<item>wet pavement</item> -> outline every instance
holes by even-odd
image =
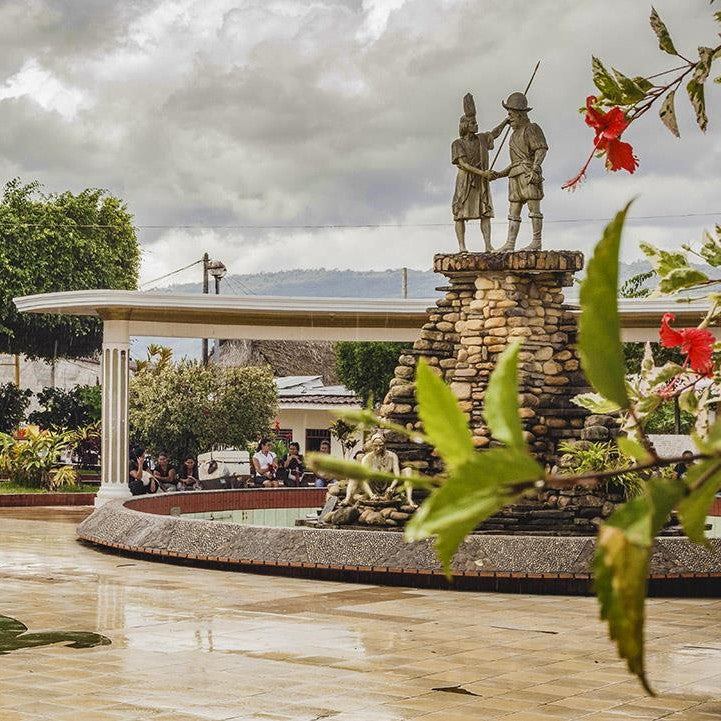
[[[0,656],[0,720],[7,721],[46,719],[74,721],[137,720],[190,721],[232,719],[370,721],[503,719],[507,721],[666,719],[673,721],[710,721],[721,716],[721,599],[652,599],[649,603],[649,676],[660,696],[648,698],[616,658],[592,598],[463,593],[344,584],[219,571],[152,563],[96,551],[75,541],[74,527],[89,509],[4,509],[0,511],[0,614],[17,620],[31,634],[82,632],[107,636],[111,644],[78,649],[63,645],[23,646]]]

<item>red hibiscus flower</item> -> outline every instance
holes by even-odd
[[[713,375],[712,353],[715,339],[712,333],[705,329],[692,328],[678,329],[671,328],[669,323],[675,320],[675,314],[667,313],[663,316],[659,334],[662,347],[681,347],[681,351],[686,355],[684,366],[688,365],[696,372],[709,377]]]
[[[634,154],[631,145],[620,140],[620,136],[630,124],[622,110],[618,107],[613,107],[607,112],[595,108],[594,103],[598,100],[594,95],[586,98],[586,108],[585,123],[595,130],[594,146],[588,159],[579,173],[563,185],[562,189],[574,189],[583,180],[587,169],[595,153],[605,153],[607,170],[615,171],[623,169],[633,173],[638,166],[638,160]]]

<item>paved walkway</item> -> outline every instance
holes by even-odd
[[[649,698],[625,671],[600,624],[594,599],[445,592],[330,583],[188,568],[140,561],[99,552],[74,541],[74,525],[84,513],[78,510],[10,509],[0,512],[0,615],[15,617],[33,632],[52,630],[98,631],[111,639],[112,645],[77,649],[56,645],[14,651],[0,658],[0,720],[52,719],[56,721],[188,721],[232,719],[368,721],[503,719],[507,721],[666,719],[673,721],[711,721],[721,716],[721,667],[721,600],[651,600],[649,611],[650,678],[660,697]]]

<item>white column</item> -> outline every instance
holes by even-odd
[[[102,434],[101,457],[101,485],[94,504],[99,506],[110,500],[131,498],[128,486],[128,461],[129,457],[128,438],[128,390],[130,341],[128,320],[104,320],[101,368],[102,374],[102,409],[101,414]]]

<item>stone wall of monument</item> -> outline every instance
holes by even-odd
[[[519,357],[519,406],[527,441],[532,452],[544,463],[553,463],[559,441],[581,439],[587,412],[570,402],[574,395],[589,391],[575,347],[577,329],[574,317],[564,302],[563,288],[572,285],[574,273],[582,269],[584,257],[579,252],[540,251],[500,254],[459,254],[434,256],[434,270],[450,279],[445,293],[428,312],[428,317],[412,347],[402,354],[380,412],[383,417],[410,428],[420,429],[413,380],[418,359],[422,358],[441,375],[454,392],[469,420],[475,445],[482,449],[494,442],[481,414],[486,386],[499,354],[513,341],[523,342]],[[440,471],[439,461],[430,448],[391,434],[387,439],[389,448],[398,454],[402,466],[409,466],[427,474]]]

